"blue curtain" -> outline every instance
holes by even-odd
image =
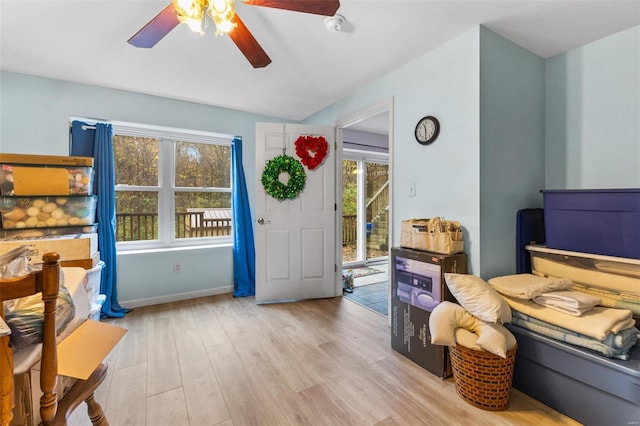
[[[102,307],[102,316],[113,317],[123,317],[129,310],[121,307],[117,300],[117,273],[115,199],[115,179],[112,138],[113,132],[111,124],[99,123],[93,126],[74,120],[72,127],[71,156],[92,156],[94,160],[94,193],[97,197],[96,217],[98,224],[98,233],[100,257],[105,263],[102,273],[101,282],[101,293],[106,295],[106,299]]]
[[[255,295],[255,253],[251,214],[242,162],[242,142],[240,138],[235,138],[232,142],[231,162],[232,172],[232,218],[234,234],[233,247],[234,297],[243,297]]]

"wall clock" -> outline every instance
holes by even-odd
[[[418,121],[415,130],[415,137],[418,142],[423,145],[428,145],[434,142],[438,136],[440,130],[440,126],[439,122],[437,118],[433,116],[426,116]]]

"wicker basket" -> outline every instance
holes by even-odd
[[[507,352],[506,358],[502,358],[489,352],[469,349],[461,345],[454,347],[449,347],[449,353],[453,371],[453,375],[457,392],[465,401],[478,408],[493,411],[505,410],[509,405],[517,345]]]

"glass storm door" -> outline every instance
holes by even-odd
[[[363,264],[376,259],[385,258],[388,254],[388,230],[389,186],[388,165],[386,158],[376,159],[360,157],[345,151],[345,158],[342,165],[343,192],[343,214],[342,218],[343,230],[343,254],[342,258],[343,264]]]

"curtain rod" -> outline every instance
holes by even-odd
[[[91,129],[95,130],[96,128],[96,126],[86,125],[82,125],[81,128],[83,130],[87,130]],[[70,130],[72,128],[72,124],[70,122],[69,126]]]
[[[95,123],[104,123],[108,122],[108,120],[100,118],[81,117],[75,116],[69,116],[69,127],[71,128],[74,121],[84,122],[81,127],[82,130],[95,130],[96,128]],[[87,124],[91,122],[93,124]]]

